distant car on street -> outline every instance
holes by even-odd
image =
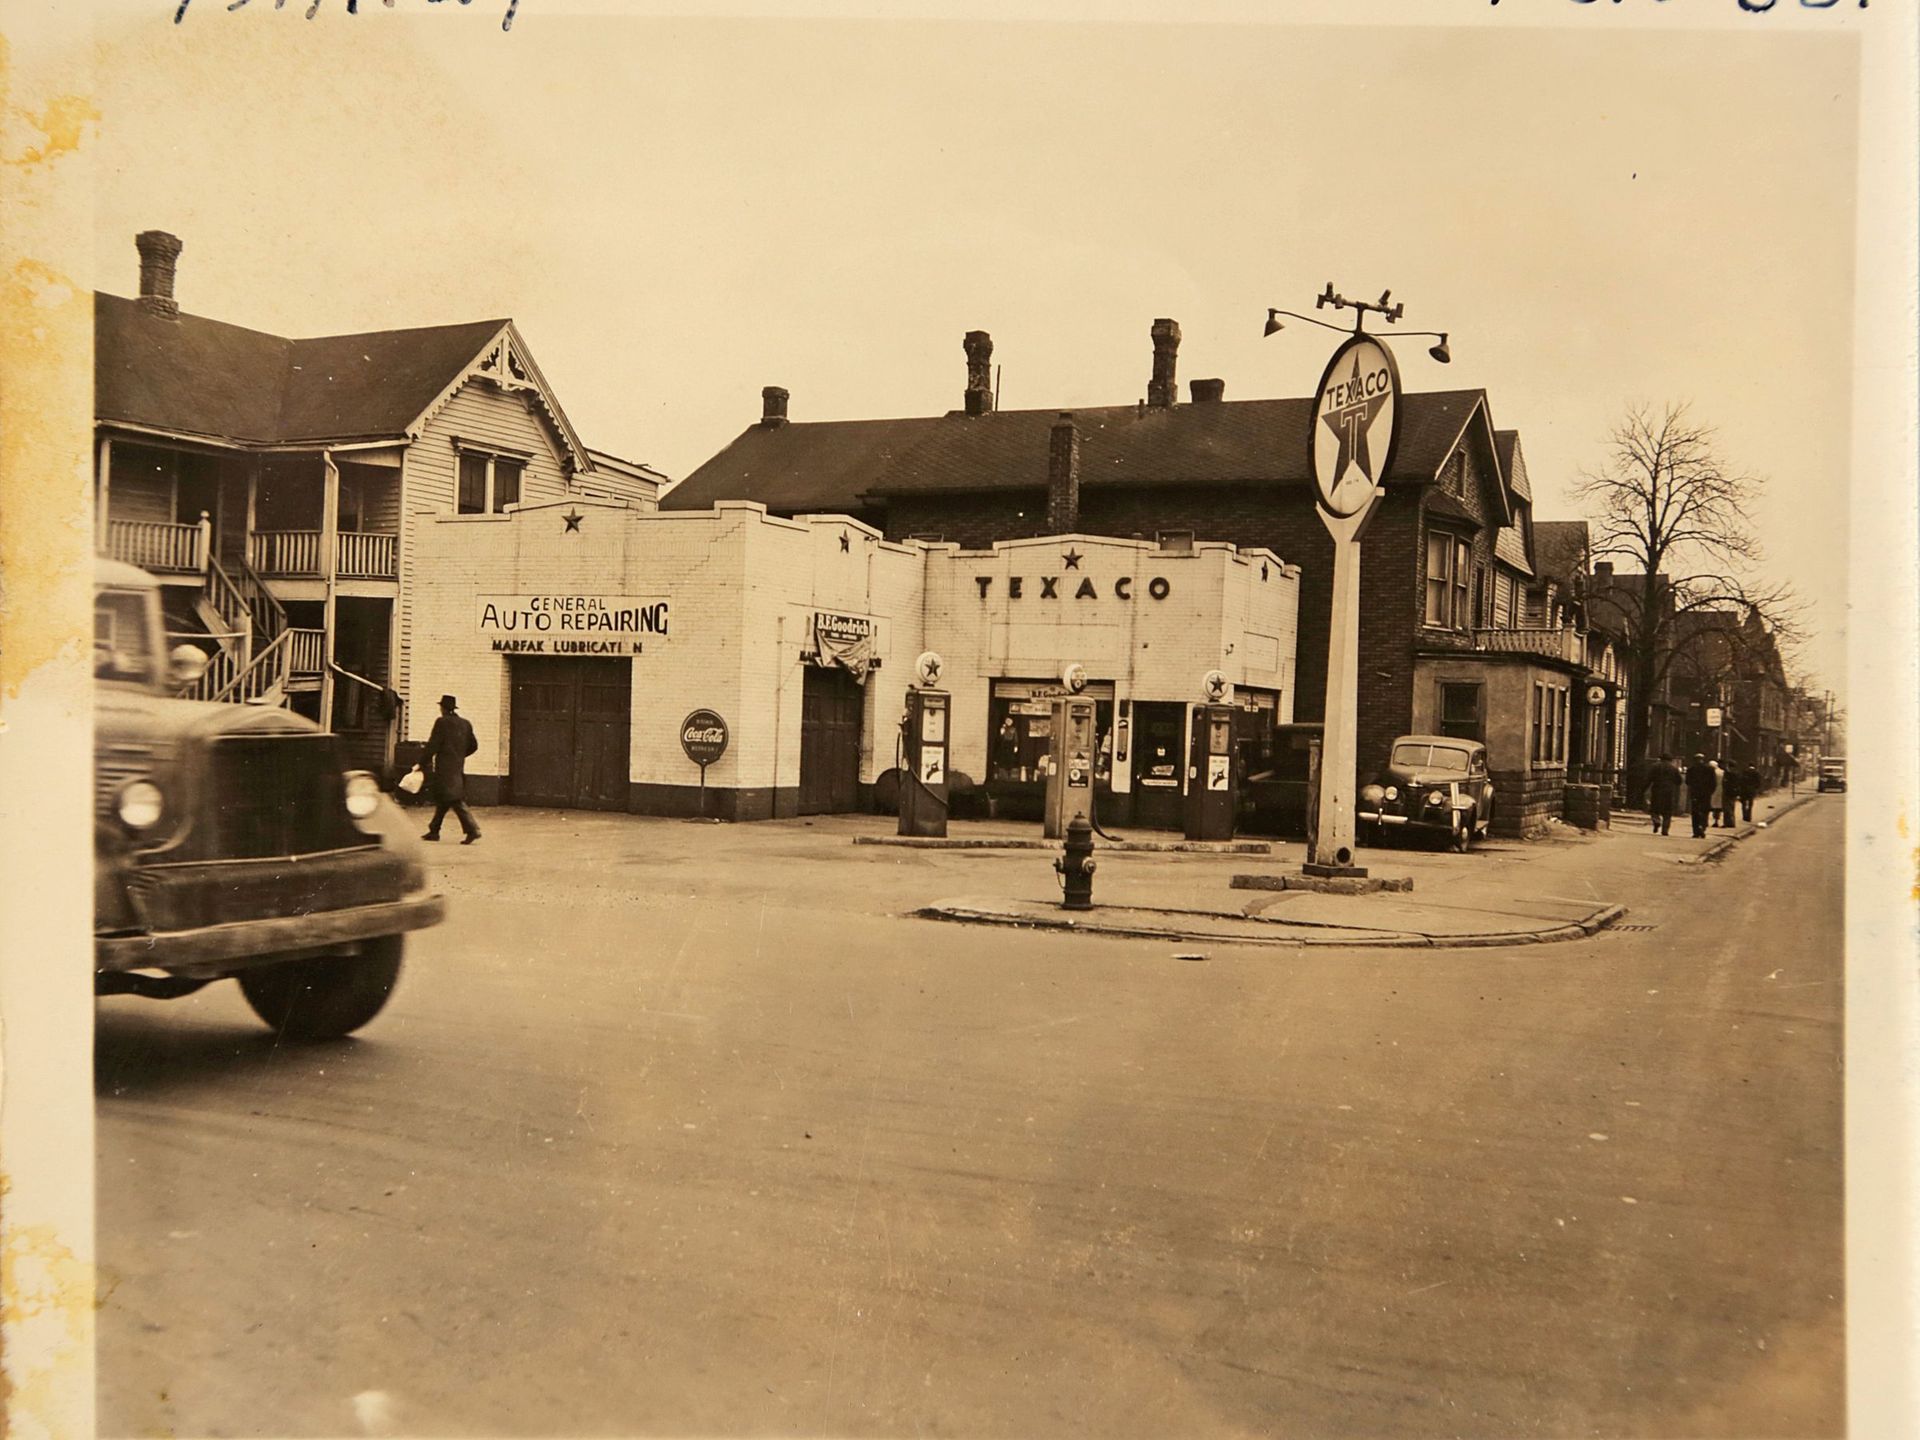
[[[1364,838],[1375,844],[1390,829],[1414,830],[1441,836],[1457,850],[1465,851],[1492,826],[1495,801],[1486,748],[1481,742],[1436,735],[1406,735],[1394,741],[1387,764],[1377,781],[1362,787],[1356,814]]]
[[[368,773],[343,770],[336,737],[283,708],[174,699],[205,667],[205,655],[191,646],[166,654],[158,584],[142,570],[104,558],[96,562],[94,634],[95,786],[95,993],[173,998],[234,977],[251,1007],[270,1026],[289,1039],[316,1040],[342,1036],[369,1022],[385,1004],[400,974],[405,932],[439,923],[445,914],[443,897],[431,893],[409,824]]]
[[[1823,757],[1819,763],[1817,790],[1821,792],[1834,791],[1845,792],[1847,788],[1846,759],[1837,757]]]

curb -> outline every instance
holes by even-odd
[[[1059,850],[1062,842],[1057,840],[985,837],[854,836],[853,845],[890,846],[927,849],[964,849]],[[1236,855],[1272,855],[1272,843],[1257,841],[1122,841],[1102,843],[1096,847],[1096,853],[1178,853]]]
[[[1761,832],[1762,824],[1747,821],[1734,833],[1721,839],[1697,856],[1680,858],[1679,864],[1702,865],[1721,860],[1739,843]],[[1785,816],[1806,805],[1817,797],[1813,794],[1806,794],[1793,799],[1772,813],[1764,824],[1769,829]]]
[[[1255,936],[1223,936],[1201,932],[1088,922],[1075,916],[1020,915],[935,904],[909,912],[914,918],[1125,938],[1254,946],[1268,948],[1395,948],[1418,949],[1493,948],[1552,943],[1589,938],[1616,923],[1627,911],[1626,905],[1607,905],[1576,922],[1533,931],[1498,932],[1439,937],[1412,932],[1333,938],[1291,935],[1269,939]],[[1218,915],[1223,920],[1245,920],[1277,926],[1288,923],[1235,915]],[[1161,913],[1202,913],[1212,915],[1217,912],[1156,912]]]

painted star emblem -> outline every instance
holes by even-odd
[[[930,657],[923,666],[926,679],[929,684],[938,679],[942,668],[942,663],[938,658]]]
[[[1063,554],[1063,564],[1067,570],[1077,570],[1083,557],[1071,548]]]
[[[850,538],[844,531],[839,538],[839,546],[842,553],[850,553]]]
[[[561,518],[565,521],[565,533],[580,533],[581,523],[584,517],[576,510],[572,510]]]
[[[1346,383],[1353,398],[1344,405],[1323,414],[1321,418],[1339,440],[1339,453],[1329,485],[1329,490],[1337,490],[1348,469],[1357,468],[1370,484],[1376,480],[1368,445],[1368,433],[1379,411],[1386,402],[1386,396],[1359,397],[1360,361],[1357,354],[1353,362],[1353,370]]]
[[[1269,568],[1266,562],[1262,562],[1261,569],[1261,580],[1266,581],[1269,577]]]

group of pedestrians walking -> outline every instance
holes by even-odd
[[[1703,839],[1714,824],[1731,829],[1738,809],[1741,819],[1751,821],[1753,804],[1761,786],[1761,773],[1751,765],[1728,769],[1698,752],[1683,771],[1671,754],[1663,754],[1649,772],[1648,801],[1654,832],[1669,835],[1673,814],[1682,808],[1690,814],[1693,837]]]

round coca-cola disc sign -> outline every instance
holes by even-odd
[[[703,768],[719,760],[727,749],[729,734],[726,722],[718,713],[708,709],[699,709],[690,713],[683,721],[680,736],[682,746],[689,759]]]

